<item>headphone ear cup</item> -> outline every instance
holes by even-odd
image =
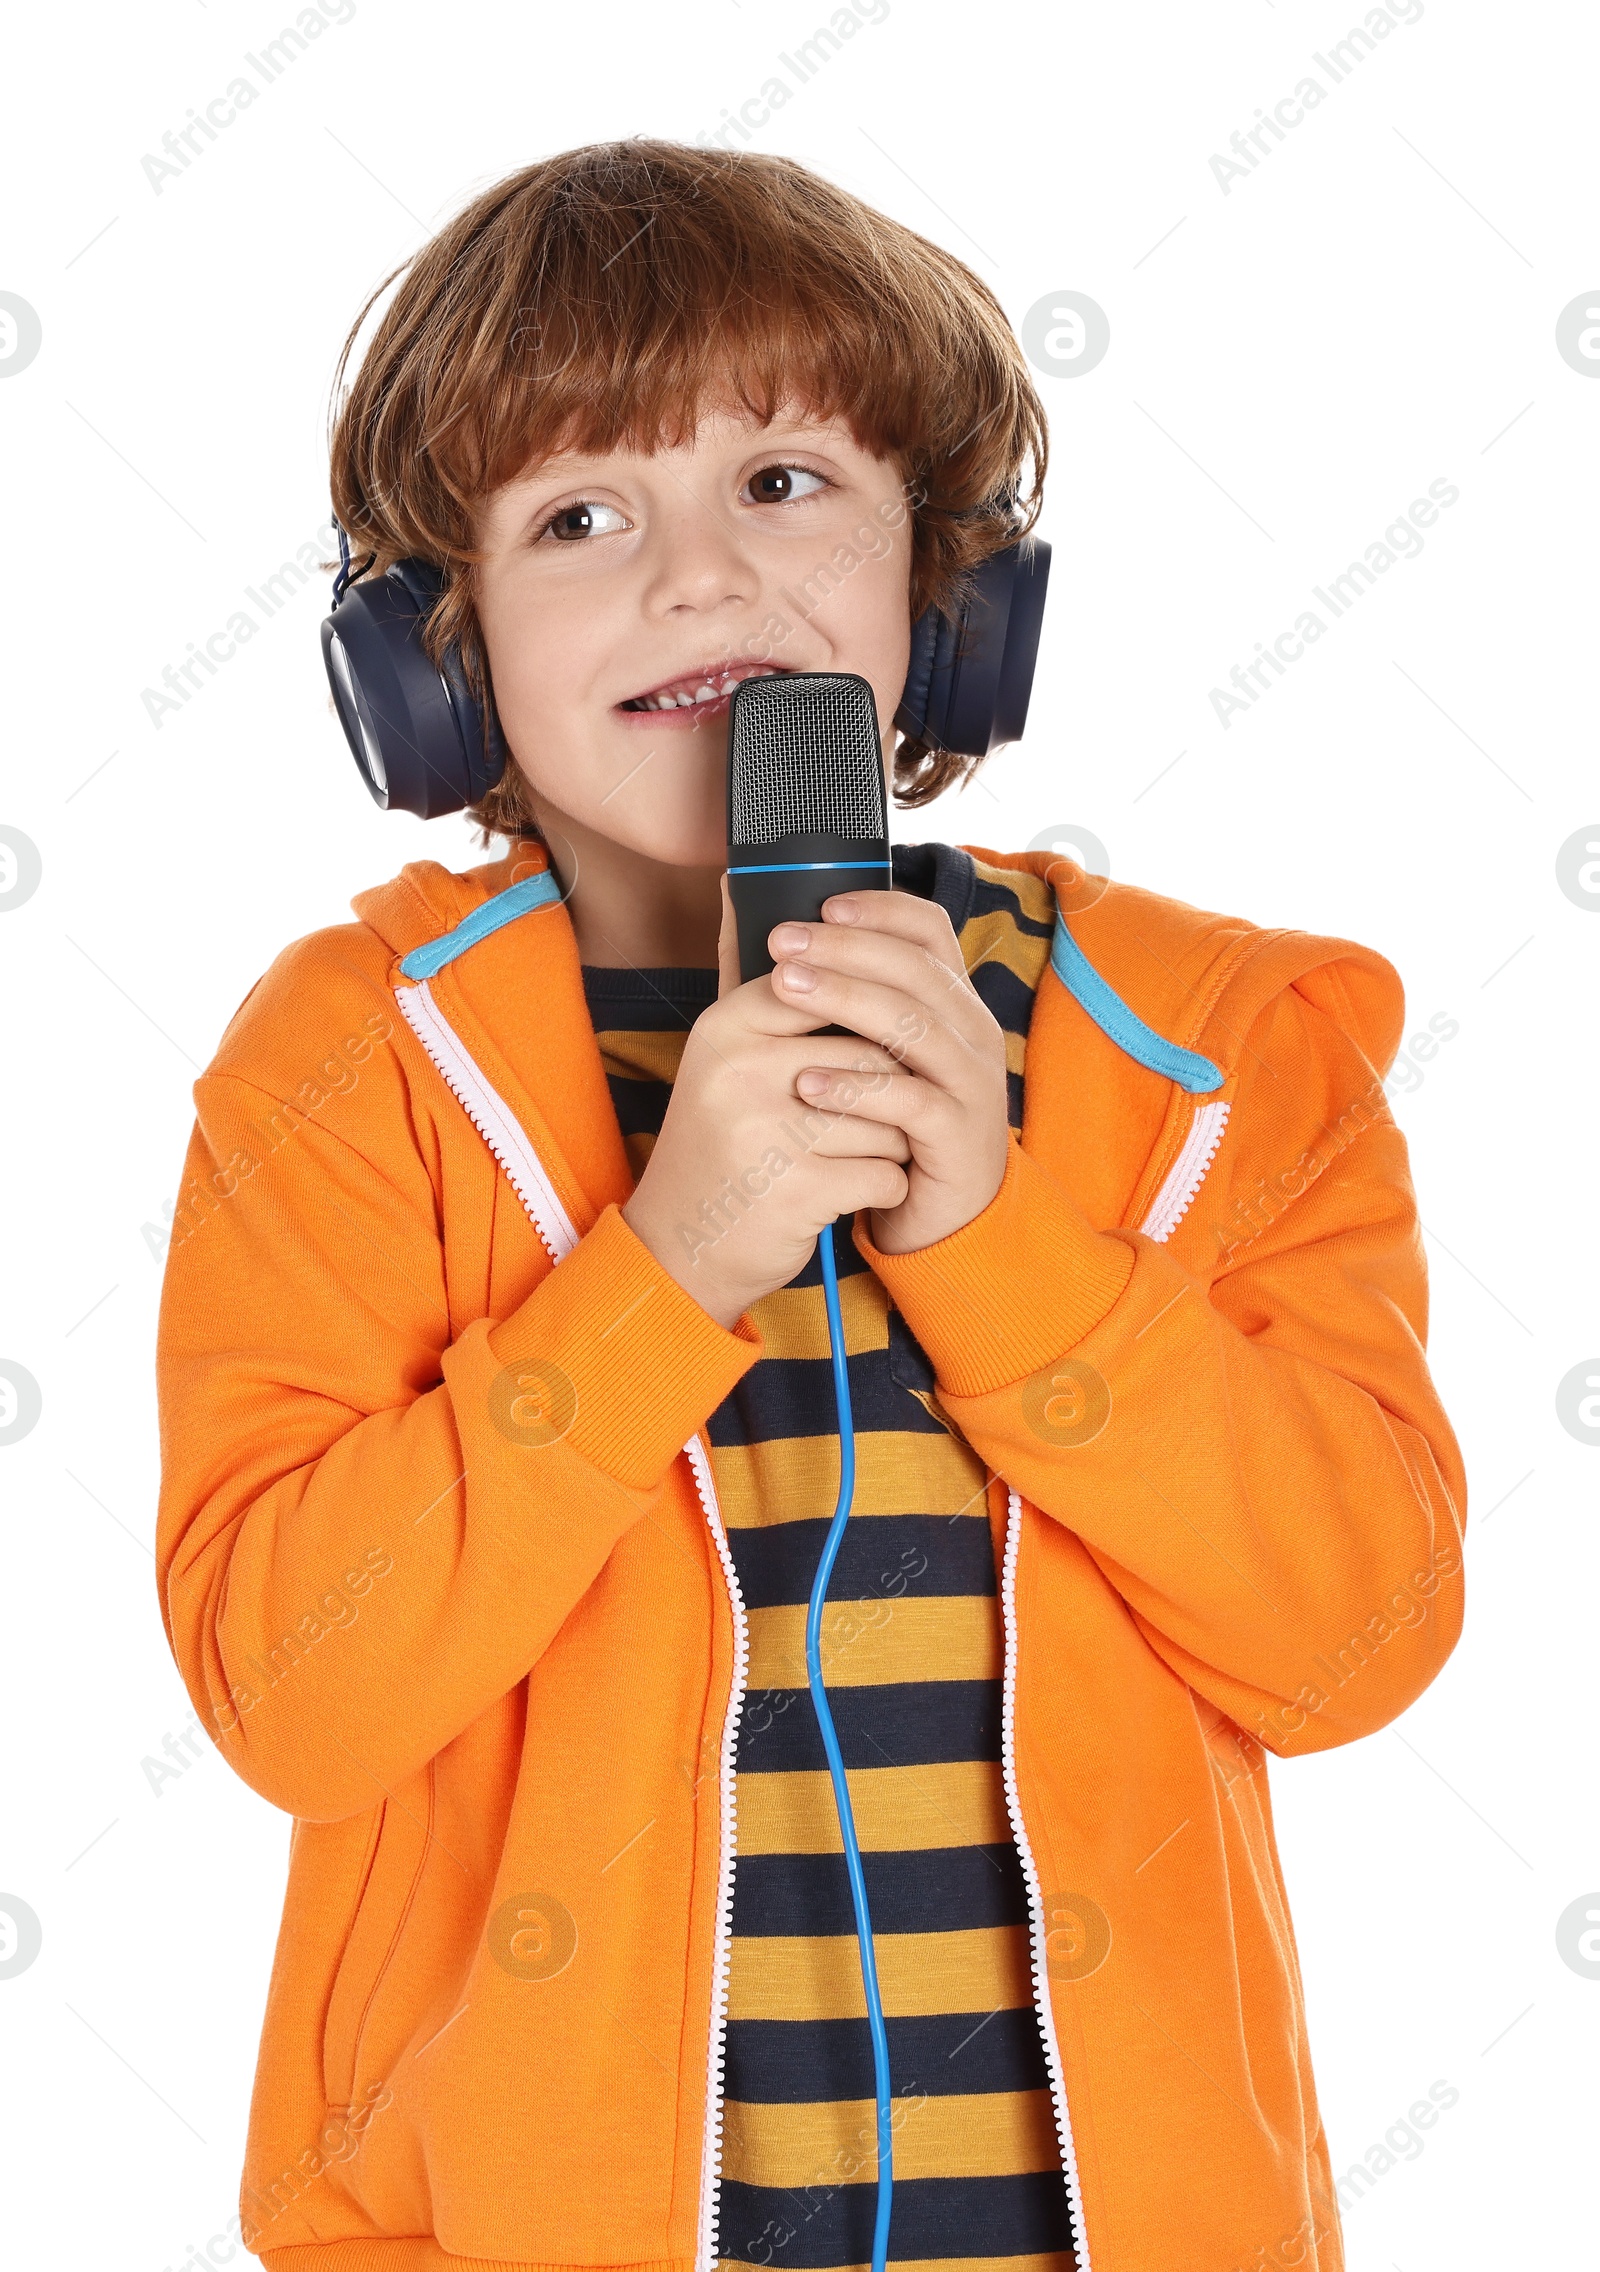
[[[926,607],[913,623],[906,681],[894,723],[906,734],[935,746],[942,746],[939,729],[942,724],[942,709],[935,703],[934,684],[948,672],[950,655],[958,629],[935,607]]]
[[[926,609],[914,624],[906,685],[895,724],[929,745],[961,756],[984,757],[994,748],[1019,739],[1024,729],[1037,654],[1050,561],[1050,545],[1040,538],[1022,539],[984,560],[973,573],[958,617],[954,622],[934,608]]]
[[[396,563],[384,576],[350,584],[322,625],[323,654],[335,705],[354,758],[371,795],[380,806],[431,818],[467,808],[493,786],[504,769],[505,752],[490,698],[488,719],[470,692],[458,654],[452,646],[437,669],[426,651],[422,634],[444,588],[443,574],[429,563],[412,559]]]
[[[487,701],[481,705],[471,688],[458,647],[453,640],[445,649],[438,669],[448,690],[460,732],[468,785],[461,809],[478,801],[501,779],[508,755],[485,669]],[[413,559],[400,562],[391,572],[399,576],[417,601],[424,624],[446,589],[444,574],[430,563]]]
[[[502,778],[507,752],[494,703],[492,688],[486,685],[486,701],[481,704],[471,690],[457,646],[452,642],[445,650],[441,667],[460,729],[468,786],[462,807],[474,805]]]

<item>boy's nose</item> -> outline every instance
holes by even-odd
[[[760,595],[761,577],[739,535],[710,504],[688,496],[659,526],[653,579],[653,595],[662,609],[685,608],[704,613],[728,602],[751,602]]]

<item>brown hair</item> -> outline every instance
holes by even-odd
[[[766,423],[790,401],[819,417],[843,417],[861,448],[898,464],[913,509],[909,606],[954,613],[969,571],[1036,520],[1047,451],[1045,414],[1012,331],[993,292],[957,258],[787,158],[637,138],[576,149],[532,164],[482,194],[413,257],[347,392],[343,376],[365,319],[400,269],[374,291],[345,342],[336,377],[331,482],[336,518],[377,573],[407,555],[437,562],[449,579],[428,635],[435,657],[455,638],[474,685],[486,683],[474,606],[474,512],[492,492],[556,450],[650,449],[689,438],[703,402],[732,400]],[[982,762],[903,737],[893,758],[896,803],[923,805]],[[471,814],[484,836],[538,834],[513,762]]]

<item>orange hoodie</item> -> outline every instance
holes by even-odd
[[[296,941],[250,991],[202,1078],[162,1299],[158,1360],[163,1469],[156,1558],[165,1630],[193,1703],[237,1773],[295,1820],[240,2192],[243,2240],[273,2272],[710,2272],[715,2249],[736,1743],[747,1635],[702,1426],[762,1349],[748,1318],[724,1331],[665,1273],[618,1213],[632,1185],[585,1003],[573,927],[535,847],[459,875],[425,860],[352,902],[358,921]],[[1381,1091],[1402,1030],[1400,980],[1371,949],[1203,912],[1033,853],[976,858],[1050,879],[1059,917],[1028,1035],[1024,1125],[996,1199],[962,1231],[909,1256],[858,1243],[934,1365],[941,1403],[988,1465],[1004,1634],[1004,1783],[1029,1895],[1035,1993],[1083,2272],[1338,2272],[1344,2261],[1263,1761],[1345,1742],[1386,1724],[1432,1680],[1460,1632],[1465,1475],[1425,1365],[1426,1277],[1404,1142]]]

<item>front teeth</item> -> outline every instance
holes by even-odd
[[[699,703],[715,700],[731,691],[734,686],[749,678],[777,675],[771,668],[745,671],[729,674],[716,681],[709,679],[702,680],[693,692],[673,693],[669,691],[640,698],[634,706],[649,711],[657,711],[680,707],[692,707]]]

